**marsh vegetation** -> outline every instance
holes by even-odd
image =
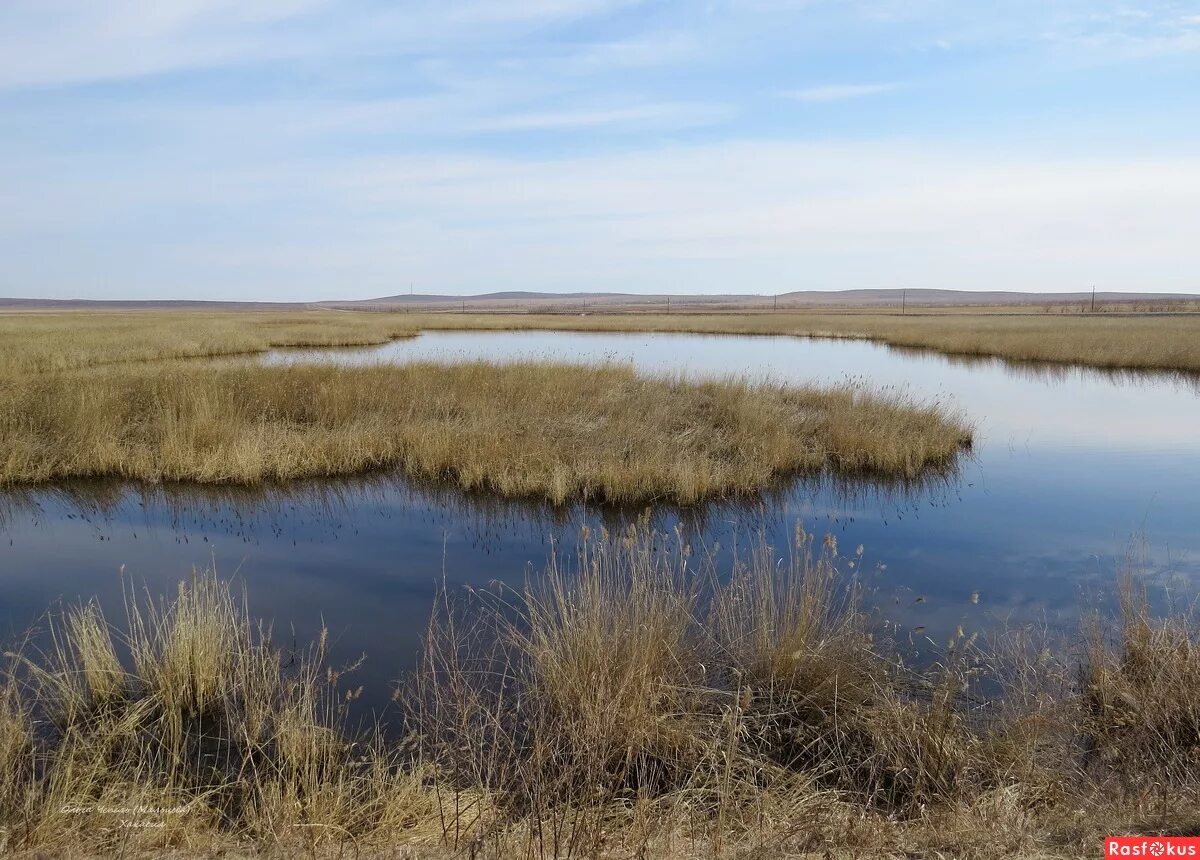
[[[819,390],[740,380],[702,381],[640,375],[622,366],[471,362],[449,365],[428,363],[344,368],[324,365],[206,367],[136,364],[73,373],[35,374],[0,380],[0,482],[19,483],[106,476],[154,481],[249,483],[394,469],[418,478],[450,481],[464,488],[563,501],[575,498],[630,502],[665,499],[684,503],[763,490],[788,475],[830,468],[840,472],[913,478],[928,469],[949,468],[971,437],[965,421],[941,405],[845,386]]]
[[[355,312],[351,311],[261,312],[254,311],[20,312],[0,314],[0,373],[54,370],[128,361],[254,353],[282,347],[365,346],[409,336],[424,330],[556,330],[614,332],[668,332],[808,336],[861,339],[956,354],[1116,368],[1200,371],[1200,313],[1160,314],[1050,314],[963,309],[905,314],[869,312],[751,312],[667,314],[657,313],[589,314]]]
[[[1160,315],[1053,315],[984,312],[888,314],[864,312],[832,313],[780,313],[569,315],[476,314],[413,315],[409,317],[420,329],[503,329],[658,332],[829,337],[871,340],[895,346],[927,349],[954,355],[991,356],[1017,361],[1038,361],[1112,368],[1200,371],[1200,314]]]
[[[1076,643],[1052,643],[1030,630],[1012,631],[988,643],[962,633],[921,664],[910,660],[911,647],[859,601],[862,549],[843,556],[831,537],[817,544],[802,531],[782,558],[760,543],[726,570],[682,542],[635,525],[623,534],[584,536],[577,554],[552,558],[544,574],[517,591],[445,592],[434,609],[419,670],[396,690],[399,731],[352,728],[345,706],[359,694],[352,670],[326,664],[323,636],[309,648],[286,647],[250,618],[242,598],[211,574],[196,575],[169,601],[157,603],[130,590],[122,623],[114,627],[94,603],[52,615],[50,635],[10,655],[0,691],[0,836],[6,851],[91,855],[189,850],[374,856],[403,848],[413,856],[535,857],[724,856],[1092,856],[1106,832],[1195,829],[1200,805],[1200,627],[1187,606],[1156,616],[1134,577],[1124,579],[1119,624],[1085,628]]]
[[[207,312],[203,311],[59,312],[22,311],[0,314],[0,377],[135,362],[259,353],[276,348],[299,347],[367,346],[415,334],[415,327],[399,316],[324,312]]]

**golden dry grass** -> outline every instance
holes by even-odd
[[[984,308],[922,312],[904,315],[869,312],[694,313],[669,315],[657,313],[604,314],[444,313],[377,313],[325,310],[286,313],[256,312],[147,311],[133,312],[31,311],[0,314],[0,374],[71,368],[126,361],[252,353],[283,346],[343,346],[376,344],[424,330],[545,330],[783,335],[868,339],[896,346],[928,349],[954,354],[1118,368],[1200,371],[1200,313],[1170,315],[1136,314],[1061,314],[1013,312]]]
[[[227,584],[206,573],[181,584],[175,600],[160,602],[130,593],[121,634],[93,603],[70,609],[52,621],[48,647],[11,653],[0,691],[0,854],[47,847],[57,855],[116,856],[129,851],[203,853],[220,844],[232,853],[258,853],[283,843],[284,853],[309,852],[326,842],[344,844],[382,830],[405,830],[410,841],[437,841],[436,803],[419,766],[400,767],[400,754],[376,734],[354,736],[345,723],[345,705],[356,694],[337,690],[337,671],[324,663],[324,639],[301,653],[278,650]]]
[[[861,552],[840,558],[832,538],[817,549],[803,532],[785,560],[761,545],[741,564],[719,576],[708,559],[693,560],[686,545],[636,530],[586,543],[573,564],[558,559],[523,591],[443,600],[430,631],[412,722],[454,808],[454,791],[486,794],[493,800],[476,825],[485,856],[810,857],[1090,857],[1110,832],[1190,832],[1200,825],[1200,767],[1179,765],[1196,754],[1197,617],[1187,611],[1156,618],[1138,597],[1126,601],[1124,626],[1093,644],[1082,668],[1071,663],[1072,643],[1051,652],[1035,633],[1014,630],[985,647],[972,637],[957,637],[923,670],[908,666],[876,620],[862,612],[853,583],[838,571],[861,562]],[[1165,683],[1137,689],[1139,715],[1155,715],[1149,726],[1127,719],[1127,710],[1097,709],[1096,700],[1121,695],[1133,675]],[[1114,732],[1124,755],[1114,755],[1094,742],[1098,732]],[[1096,662],[1121,665],[1121,680],[1097,677]]]
[[[256,353],[275,348],[306,346],[366,346],[413,335],[415,328],[401,317],[321,311],[276,313],[269,312],[145,311],[118,312],[98,311],[43,312],[27,311],[0,314],[0,376],[72,369],[104,364]]]
[[[666,499],[684,503],[760,490],[791,474],[823,469],[905,478],[953,465],[971,430],[941,406],[847,387],[817,390],[735,380],[706,382],[639,376],[628,367],[476,362],[452,365],[422,364],[341,367],[317,365],[211,367],[145,364],[0,379],[0,483],[24,483],[100,475],[160,482],[249,483],[397,468],[408,475],[511,496],[537,496],[557,502],[578,498],[626,502]]]
[[[281,856],[615,858],[1092,857],[1106,833],[1193,833],[1200,825],[1200,768],[1185,763],[1196,754],[1197,618],[1184,610],[1156,617],[1136,589],[1126,588],[1122,623],[1088,642],[1082,666],[1023,631],[987,647],[959,637],[926,669],[908,667],[883,626],[863,611],[845,570],[862,559],[800,533],[787,559],[760,545],[734,569],[720,571],[677,539],[634,527],[626,533],[585,538],[577,556],[553,559],[544,575],[521,590],[442,596],[434,613],[420,669],[399,694],[404,732],[348,732],[344,706],[356,690],[323,662],[323,640],[300,653],[278,650],[228,586],[206,574],[184,583],[174,600],[158,603],[130,593],[121,633],[90,603],[54,617],[48,646],[13,654],[0,683],[0,851],[31,856]]]
[[[1200,313],[1170,316],[1011,314],[975,312],[896,315],[869,313],[781,313],[568,315],[475,314],[407,315],[419,329],[622,331],[637,332],[685,332],[719,334],[810,336],[872,340],[895,346],[928,349],[955,355],[992,356],[1015,361],[1036,361],[1078,364],[1099,367],[1200,372]]]

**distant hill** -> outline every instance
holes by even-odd
[[[179,309],[212,310],[266,310],[307,309],[321,306],[313,303],[211,301],[193,300],[110,300],[11,298],[0,297],[0,309],[65,309],[156,310]]]
[[[315,302],[252,302],[173,300],[63,300],[28,298],[0,298],[0,309],[67,309],[154,310],[179,309],[210,310],[297,310],[323,308],[354,310],[445,310],[574,312],[665,309],[706,310],[829,308],[953,307],[1022,306],[1091,303],[1091,292],[1032,293],[1013,291],[976,291],[933,289],[886,289],[829,291],[797,291],[771,295],[724,294],[714,295],[655,294],[651,295],[609,292],[553,292],[505,291],[464,296],[425,294],[401,294],[370,299]],[[1105,304],[1141,302],[1200,301],[1200,294],[1102,292],[1095,295],[1096,302]]]

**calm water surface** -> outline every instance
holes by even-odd
[[[802,481],[754,504],[721,504],[683,512],[664,508],[653,512],[657,523],[668,529],[681,520],[694,540],[727,548],[758,531],[785,547],[797,521],[817,533],[834,532],[844,551],[863,543],[881,612],[911,636],[943,638],[957,625],[980,631],[1001,623],[1071,624],[1083,600],[1101,596],[1138,535],[1154,581],[1180,593],[1200,583],[1200,381],[1171,374],[1121,374],[954,358],[857,342],[775,337],[522,333],[434,333],[372,349],[273,354],[264,361],[383,361],[545,358],[628,362],[645,371],[678,371],[697,376],[733,374],[819,384],[853,381],[902,390],[961,409],[978,426],[976,450],[954,479],[919,488],[848,485],[826,479]],[[390,681],[410,666],[438,584],[519,583],[543,566],[552,541],[572,542],[583,522],[617,524],[635,513],[579,506],[562,511],[377,477],[296,485],[252,492],[79,483],[0,496],[0,637],[18,636],[55,603],[96,597],[119,619],[123,584],[165,593],[192,569],[210,567],[245,584],[253,612],[273,622],[277,636],[308,640],[323,622],[331,630],[338,660],[369,655],[358,676],[371,706],[387,701]]]

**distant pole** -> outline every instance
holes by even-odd
[[[778,301],[778,296],[777,293],[774,297],[773,302],[773,312],[777,311]]]
[[[906,315],[906,289],[902,291],[902,315]]]
[[[465,314],[465,297],[462,301],[461,310],[461,312]]]
[[[1092,289],[1091,306],[1091,312],[1095,313],[1095,299],[1096,289],[1094,284]]]
[[[670,297],[668,294],[667,299],[667,312],[668,316],[671,312],[670,307]]]

